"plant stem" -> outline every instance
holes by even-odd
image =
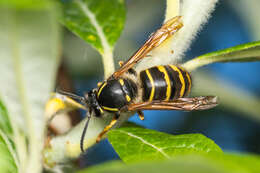
[[[180,0],[167,0],[167,6],[166,10],[165,21],[166,21],[176,16],[179,16],[180,14]]]
[[[43,152],[43,154],[44,160],[46,165],[50,167],[55,167],[57,163],[60,163],[68,161],[69,159],[78,157],[81,153],[80,146],[80,140],[82,133],[82,131],[85,125],[86,119],[82,121],[70,131],[70,132],[63,136],[59,136],[51,139],[45,148]],[[96,140],[99,134],[99,133],[103,131],[104,127],[110,123],[112,117],[109,113],[105,113],[105,118],[100,118],[92,116],[91,120],[90,120],[84,142],[84,149],[86,150],[90,147],[96,144]],[[122,123],[126,121],[132,114],[133,116],[133,112],[129,112],[131,113],[125,113],[121,114],[119,119],[117,123],[113,128],[119,127]]]
[[[212,61],[207,59],[203,60],[199,60],[196,58],[193,59],[186,62],[182,65],[183,67],[184,68],[188,71],[190,72],[195,70],[200,67],[208,64]]]
[[[167,0],[167,11],[166,15],[165,20],[169,19],[173,17],[177,14],[182,16],[182,21],[184,25],[179,31],[167,40],[161,45],[155,48],[150,54],[154,58],[147,58],[142,60],[142,62],[137,65],[138,70],[142,70],[146,68],[158,65],[174,64],[179,63],[185,52],[189,47],[198,32],[207,21],[215,7],[218,0],[184,0],[180,3],[179,1],[179,14],[178,11],[178,7],[170,7],[173,5],[178,6],[178,1],[174,0]],[[174,10],[171,12],[171,8]]]
[[[110,49],[106,51],[102,54],[101,53],[102,57],[103,64],[104,70],[104,79],[108,78],[115,70],[114,61],[113,55],[113,51],[114,50]]]

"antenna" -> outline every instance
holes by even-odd
[[[73,99],[79,100],[85,107],[86,105],[86,99],[84,97],[80,96],[77,95],[69,92],[63,91],[59,89],[56,89],[56,92],[63,95],[67,96]]]
[[[89,122],[91,118],[91,114],[88,110],[87,114],[87,118],[88,118],[86,122],[85,126],[82,133],[80,143],[80,148],[83,154],[84,152],[84,140],[86,133],[89,123]]]

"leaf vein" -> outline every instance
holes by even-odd
[[[111,52],[110,46],[109,45],[108,40],[107,40],[102,28],[99,24],[95,16],[81,0],[77,0],[76,2],[82,10],[84,14],[88,17],[89,17],[90,21],[93,25],[95,28],[97,32],[100,37],[102,46],[104,50],[104,55],[107,52]]]
[[[120,132],[125,134],[129,136],[137,139],[141,141],[142,143],[147,145],[153,148],[159,152],[165,157],[168,159],[171,157],[169,156],[160,148],[159,148],[156,146],[150,143],[142,138],[131,133],[122,131],[123,130],[117,130]]]

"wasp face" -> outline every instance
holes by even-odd
[[[86,94],[85,93],[85,98],[86,104],[89,109],[89,113],[91,114],[93,110],[94,112],[96,117],[100,117],[103,113],[103,111],[97,100],[97,93],[96,89],[94,89],[90,91]]]

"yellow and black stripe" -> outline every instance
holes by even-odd
[[[185,86],[185,89],[184,96],[187,96],[190,92],[192,84],[191,77],[189,73],[184,69],[181,67],[179,67],[180,70],[184,78],[186,88]]]
[[[140,73],[140,77],[142,85],[143,91],[143,101],[162,100],[163,100],[167,101],[186,96],[190,91],[191,85],[191,78],[189,73],[182,68],[174,65],[166,65],[164,66],[156,66],[145,70],[141,72]]]

